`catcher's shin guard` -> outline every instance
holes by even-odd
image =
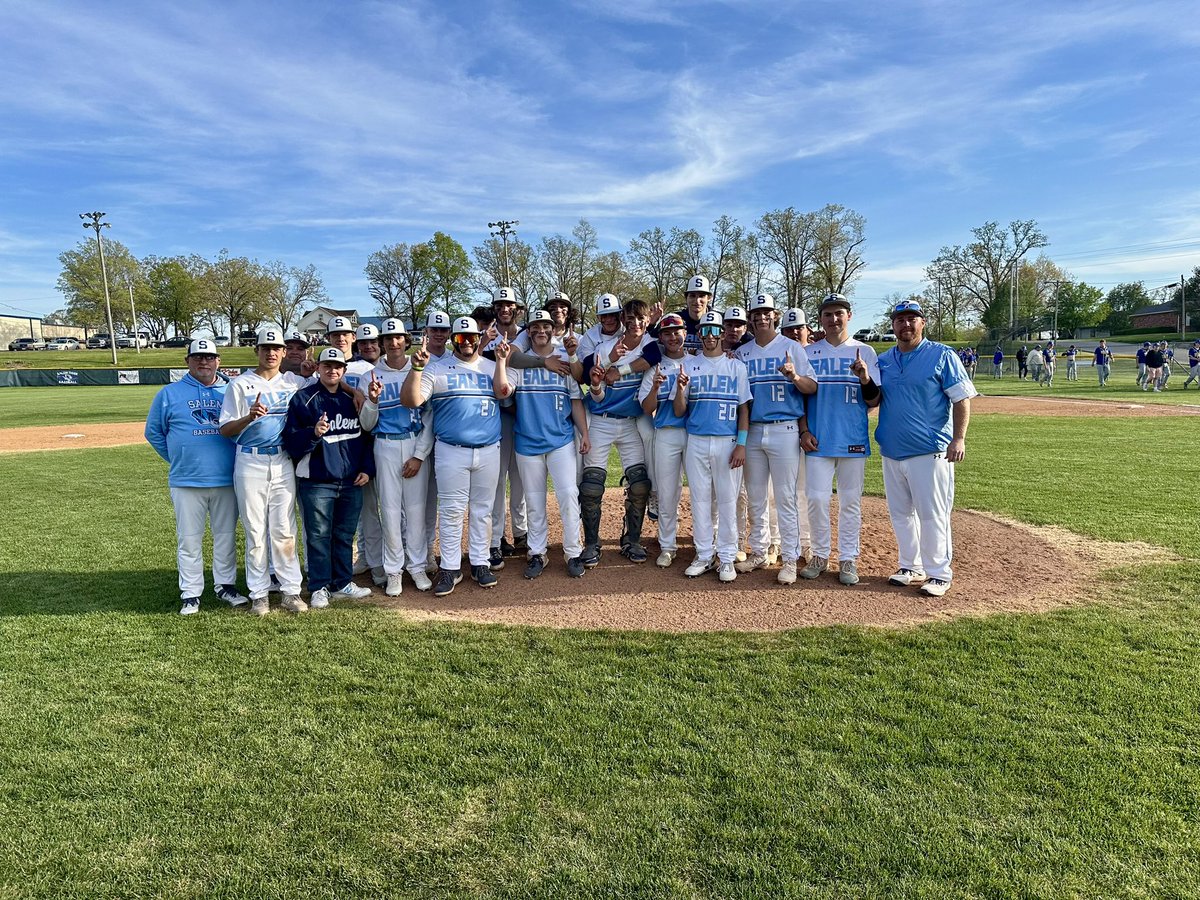
[[[585,561],[593,565],[600,559],[600,536],[601,504],[605,488],[606,470],[598,467],[586,467],[579,488],[580,513],[582,522],[584,550],[583,555]]]
[[[647,555],[641,545],[641,535],[651,488],[646,465],[638,464],[628,468],[625,472],[626,489],[624,526],[621,541],[622,553],[634,561],[644,561]]]

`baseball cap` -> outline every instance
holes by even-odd
[[[307,347],[311,343],[308,339],[305,334],[297,330],[293,330],[286,335],[285,339],[285,343],[300,343]]]
[[[266,326],[258,330],[256,334],[256,346],[278,346],[282,347],[286,345],[281,331],[273,326]]]
[[[343,332],[348,332],[353,333],[355,329],[350,319],[342,316],[337,316],[330,319],[327,325],[327,334]]]
[[[527,318],[527,327],[537,323],[543,323],[553,326],[553,320],[549,312],[543,309],[534,312]]]
[[[346,359],[344,353],[339,349],[330,347],[323,350],[318,357],[318,363],[333,363],[342,365],[346,365]]]
[[[699,323],[699,327],[710,326],[716,326],[724,330],[724,320],[723,316],[719,311],[707,311],[700,319]]]
[[[598,317],[604,315],[621,313],[621,304],[619,300],[615,295],[606,293],[598,299],[596,307],[596,314]]]
[[[570,306],[570,298],[564,291],[557,291],[545,302],[544,306],[547,307],[555,303],[561,303]]]
[[[740,322],[744,323],[748,322],[746,311],[743,307],[737,306],[730,306],[725,311],[723,317],[724,322]]]
[[[1143,348],[1149,348],[1150,346],[1150,342],[1146,341],[1142,344]]]
[[[924,319],[925,315],[919,303],[915,301],[907,300],[897,303],[890,312],[890,317],[893,319],[900,315],[911,313],[919,316]]]
[[[356,340],[376,340],[380,335],[380,331],[376,326],[369,324],[363,324],[356,330]]]
[[[766,293],[760,293],[749,303],[749,310],[751,313],[760,309],[776,310],[774,297]]]
[[[447,329],[451,327],[451,321],[447,312],[436,310],[428,313],[425,328],[445,328]]]
[[[517,304],[517,300],[515,292],[511,287],[499,287],[493,292],[492,299],[492,304],[507,303]]]
[[[827,308],[841,307],[848,311],[851,311],[851,305],[848,299],[843,295],[837,292],[833,292],[826,296],[820,305],[819,310],[823,310]]]
[[[215,344],[209,339],[200,338],[192,341],[189,345],[188,356],[197,355],[219,356],[219,351]]]
[[[701,275],[694,275],[689,280],[685,289],[685,293],[702,293],[712,295],[710,284],[707,278]]]
[[[379,330],[379,336],[404,335],[408,333],[402,320],[398,318],[387,318],[381,321],[381,326]]]
[[[452,327],[452,334],[480,334],[480,330],[475,319],[468,316],[455,317]]]
[[[781,328],[807,327],[806,315],[802,309],[794,308],[790,308],[784,312],[781,323]]]
[[[680,315],[673,313],[664,316],[658,323],[658,327],[660,332],[667,329],[686,328],[686,323]]]

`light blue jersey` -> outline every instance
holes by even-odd
[[[587,405],[591,413],[626,418],[636,418],[644,414],[638,399],[638,393],[644,373],[631,372],[630,374],[619,376],[614,384],[605,386],[605,396],[598,402],[588,393]],[[620,360],[620,364],[630,364],[641,358],[645,347],[656,342],[648,335],[644,335],[638,347],[626,353]],[[607,361],[610,353],[618,338],[603,341],[595,350],[596,361]]]
[[[579,386],[570,376],[561,376],[543,368],[508,369],[509,382],[516,392],[516,420],[514,428],[514,446],[517,453],[523,456],[536,456],[549,453],[574,441],[575,430],[572,414],[572,400],[582,399]],[[561,358],[566,359],[565,353],[558,353]]]
[[[880,385],[883,393],[876,436],[881,452],[885,457],[900,460],[918,456],[945,452],[953,437],[951,408],[953,403],[976,396],[977,392],[956,353],[948,346],[923,339],[916,348],[906,353],[895,346],[879,357]]]
[[[393,369],[382,358],[373,370],[376,380],[382,383],[382,391],[377,402],[378,410],[378,421],[373,433],[397,436],[416,435],[421,431],[423,424],[421,408],[411,409],[403,406],[400,400],[402,388],[411,370],[411,365],[406,365],[404,369],[399,370]],[[363,390],[369,387],[370,375],[368,375]]]
[[[734,436],[737,431],[739,405],[752,399],[746,365],[723,354],[716,357],[698,356],[690,357],[684,364],[684,370],[689,379],[686,389],[688,393],[686,428],[689,435],[708,436]]]
[[[682,417],[675,414],[672,399],[674,398],[679,369],[688,359],[674,360],[664,356],[658,367],[668,376],[658,390],[657,397],[658,405],[653,420],[654,429],[670,427],[686,428],[686,416]],[[651,369],[644,374],[638,394],[639,405],[654,390],[655,370]]]
[[[289,404],[293,394],[312,382],[294,373],[279,373],[269,381],[251,369],[234,379],[227,388],[219,421],[221,425],[246,416],[257,397],[261,396],[261,401],[268,409],[267,414],[251,422],[235,439],[238,446],[265,449],[281,447],[283,430]]]
[[[787,360],[791,362],[797,375],[815,377],[804,346],[780,334],[762,348],[753,340],[738,347],[734,354],[746,364],[753,401],[750,413],[750,422],[757,423],[794,421],[805,414],[804,398],[791,381],[778,371]]]
[[[360,390],[365,394],[369,386],[370,374],[374,369],[376,365],[363,359],[355,359],[348,362],[342,381],[351,387]]]
[[[212,386],[205,386],[188,374],[179,381],[168,385],[158,392],[151,405],[144,432],[146,439],[161,457],[169,463],[168,484],[173,487],[223,487],[232,485],[235,447],[233,442],[219,433],[218,426],[227,382],[219,376]]]
[[[818,391],[807,399],[807,428],[817,440],[818,449],[808,454],[817,457],[866,457],[870,455],[868,409],[862,397],[862,387],[858,378],[849,369],[859,353],[871,377],[878,385],[880,376],[877,354],[871,347],[852,338],[835,347],[823,339],[806,348],[818,385]]]
[[[498,444],[501,438],[501,425],[499,405],[494,393],[495,362],[479,356],[471,362],[463,362],[451,353],[428,365],[422,374],[421,401],[429,401],[433,414],[433,425],[437,440],[456,446],[476,448]]]

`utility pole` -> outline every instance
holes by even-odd
[[[140,331],[138,328],[138,319],[136,313],[132,283],[132,278],[127,278],[127,284],[129,295],[134,334],[136,352],[140,355]]]
[[[110,294],[101,232],[101,228],[110,227],[109,223],[100,221],[106,214],[103,212],[96,211],[89,213],[79,214],[85,228],[90,228],[95,231],[102,271],[111,355],[114,368],[118,364],[116,348],[116,338],[112,315]]]
[[[1055,288],[1054,295],[1053,336],[1053,340],[1057,341],[1059,337],[1058,330],[1059,292],[1061,284],[1070,282],[1059,280],[1052,280],[1048,279],[1043,283],[1048,285],[1053,284]]]
[[[490,232],[493,237],[500,237],[502,244],[502,250],[504,286],[511,286],[507,249],[508,236],[516,233],[514,227],[520,224],[518,220],[502,220],[495,222],[488,222],[489,229],[497,229]]]
[[[1179,284],[1180,284],[1181,298],[1180,340],[1182,342],[1186,340],[1186,329],[1187,325],[1186,312],[1186,282],[1184,277],[1181,273]]]

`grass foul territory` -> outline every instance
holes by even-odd
[[[964,620],[909,630],[811,629],[772,635],[612,633],[413,623],[369,605],[260,620],[219,607],[208,593],[200,616],[178,617],[173,532],[163,465],[147,447],[0,456],[2,484],[68,500],[27,505],[0,523],[0,896],[825,897],[829,896],[1038,897],[1194,896],[1200,877],[1200,604],[1200,537],[1186,523],[1182,489],[1196,478],[1184,420],[1019,419],[990,415],[973,422],[958,503],[1119,540],[1140,539],[1172,549],[1182,561],[1096,575],[1093,603],[1049,613]],[[1133,451],[1149,442],[1156,457],[1145,467]]]

